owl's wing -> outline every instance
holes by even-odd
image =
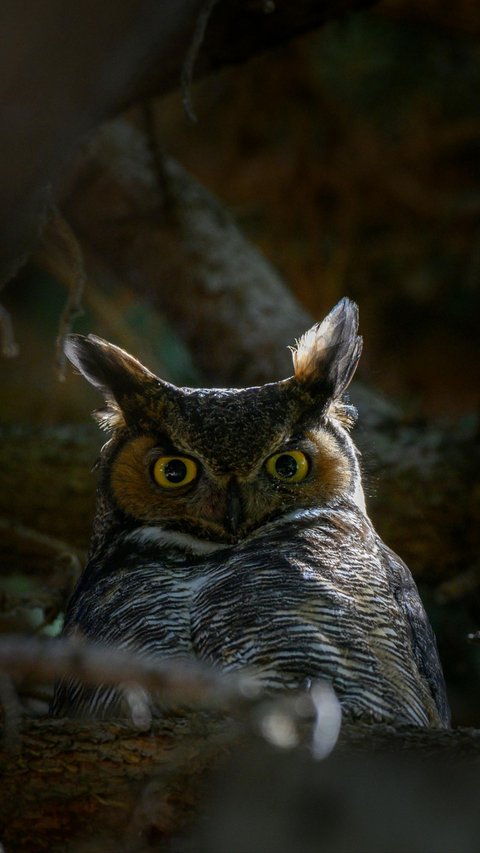
[[[409,569],[396,553],[388,548],[379,537],[377,541],[380,556],[390,580],[392,592],[405,617],[406,624],[410,635],[414,657],[419,671],[427,683],[436,704],[440,718],[444,725],[448,727],[450,723],[450,711],[446,693],[446,687],[434,633],[422,604],[416,585]]]

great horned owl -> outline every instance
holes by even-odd
[[[119,648],[169,659],[194,657],[226,672],[248,667],[267,690],[301,687],[317,678],[330,681],[344,709],[358,716],[424,725],[448,726],[449,713],[435,639],[408,567],[379,538],[366,513],[357,451],[348,432],[357,413],[343,399],[361,354],[357,305],[344,298],[321,323],[306,332],[293,351],[294,377],[247,389],[181,389],[158,378],[123,350],[94,336],[70,336],[66,349],[69,359],[106,398],[106,408],[96,414],[100,424],[113,434],[101,452],[96,515],[89,560],[67,609],[64,631]],[[54,714],[116,715],[124,712],[122,692],[108,686],[89,688],[68,679],[57,685],[52,710]]]

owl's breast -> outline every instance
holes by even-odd
[[[202,582],[193,593],[190,606],[192,643],[196,656],[228,671],[249,668],[266,689],[300,688],[313,679],[327,679],[332,683],[344,706],[355,713],[368,713],[383,719],[391,717],[421,724],[429,722],[431,700],[413,661],[405,621],[391,593],[389,582],[378,559],[372,528],[356,514],[349,528],[339,514],[310,513],[301,524],[280,524],[238,547],[218,554],[211,559]]]
[[[354,714],[423,725],[439,724],[439,714],[412,642],[412,627],[387,562],[379,551],[378,539],[367,518],[351,504],[334,510],[310,510],[271,524],[244,542],[192,559],[186,553],[174,559],[154,541],[136,543],[136,552],[125,550],[132,540],[128,535],[105,563],[88,567],[70,604],[64,631],[69,634],[74,632],[95,641],[160,658],[196,657],[226,672],[248,668],[266,690],[301,688],[313,680],[325,679],[332,683],[343,707]],[[69,679],[57,686],[53,707],[54,714],[77,712],[98,715],[118,712],[124,705],[117,688],[89,688]],[[407,607],[423,619],[418,594],[410,577]],[[430,659],[435,660],[435,648],[430,648]]]

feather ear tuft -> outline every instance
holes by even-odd
[[[358,334],[358,307],[350,300],[344,297],[321,323],[315,325],[302,336],[292,350],[296,382],[313,394],[320,394],[334,399],[340,397],[348,386],[355,372],[362,349],[362,339]]]
[[[94,415],[102,428],[109,429],[116,429],[124,425],[128,417],[129,401],[140,398],[148,383],[159,383],[159,379],[132,356],[122,349],[94,335],[68,335],[63,349],[67,357],[89,383],[103,393],[107,406]]]
[[[119,347],[91,334],[86,337],[76,334],[67,336],[64,348],[66,356],[87,380],[91,384],[103,393],[114,397],[119,403],[119,398],[130,392],[137,390],[148,380],[158,379],[135,358]]]

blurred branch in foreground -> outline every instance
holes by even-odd
[[[47,682],[66,677],[73,678],[89,685],[121,685],[134,690],[140,688],[153,694],[161,694],[163,700],[173,703],[203,703],[208,707],[228,707],[231,703],[239,705],[256,699],[259,695],[253,678],[246,676],[226,676],[196,661],[149,659],[131,652],[98,645],[82,640],[60,638],[52,639],[25,637],[18,635],[2,635],[0,639],[0,670],[11,678],[41,682]]]

